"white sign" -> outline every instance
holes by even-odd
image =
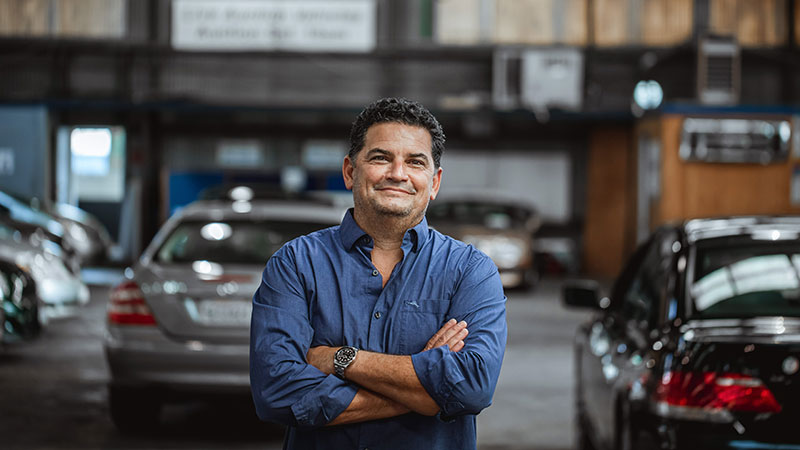
[[[219,166],[226,167],[236,167],[257,168],[264,164],[264,152],[262,146],[258,141],[243,140],[241,141],[223,141],[219,143],[216,152],[216,162]]]
[[[15,155],[13,149],[9,148],[0,148],[0,175],[13,175],[15,171]]]
[[[182,50],[232,50],[236,51],[267,50],[350,52],[367,52],[375,48],[376,34],[376,13],[374,0],[261,0],[173,0],[172,21],[172,47]]]
[[[348,152],[348,147],[346,141],[322,140],[310,140],[305,142],[302,153],[302,157],[303,165],[310,169],[315,169],[332,170],[341,169],[344,157]]]

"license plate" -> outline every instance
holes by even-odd
[[[250,301],[225,300],[201,300],[198,305],[197,312],[197,321],[207,325],[224,326],[245,326],[249,325],[252,311],[252,305]]]

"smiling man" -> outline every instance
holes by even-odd
[[[428,202],[436,198],[442,178],[441,158],[445,136],[436,118],[419,103],[390,97],[369,105],[356,119],[351,130],[350,151],[343,161],[343,175],[347,188],[353,190],[354,204],[339,226],[316,232],[289,242],[269,259],[253,301],[251,332],[251,385],[257,412],[262,419],[288,425],[285,449],[476,449],[476,415],[491,403],[506,344],[505,298],[497,268],[487,256],[473,248],[428,228],[425,216]]]

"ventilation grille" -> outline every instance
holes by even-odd
[[[701,39],[698,48],[698,71],[697,75],[698,85],[698,98],[702,104],[724,105],[735,104],[739,101],[740,81],[740,67],[739,48],[737,44],[731,40],[707,39]]]

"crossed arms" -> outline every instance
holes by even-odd
[[[441,410],[422,385],[414,369],[411,356],[382,354],[373,352],[360,351],[357,358],[345,371],[346,378],[361,386],[353,400],[344,411],[327,425],[335,425],[392,417],[412,411],[429,416],[437,414]],[[451,319],[428,341],[423,351],[446,345],[449,351],[457,352],[464,347],[464,340],[468,334],[467,323]],[[307,362],[327,374],[334,374],[333,357],[338,347],[318,346],[310,349],[307,355]]]
[[[268,263],[260,286],[254,297],[251,327],[250,365],[252,393],[257,413],[262,419],[299,427],[318,427],[326,425],[343,424],[396,416],[410,412],[447,418],[465,414],[476,414],[490,404],[499,373],[506,341],[505,300],[496,267],[490,262],[471,265],[450,299],[450,314],[460,322],[445,324],[418,353],[410,355],[391,355],[360,350],[356,359],[347,369],[344,381],[333,375],[333,354],[341,343],[319,340],[320,331],[312,329],[305,285],[290,254],[276,254]]]

